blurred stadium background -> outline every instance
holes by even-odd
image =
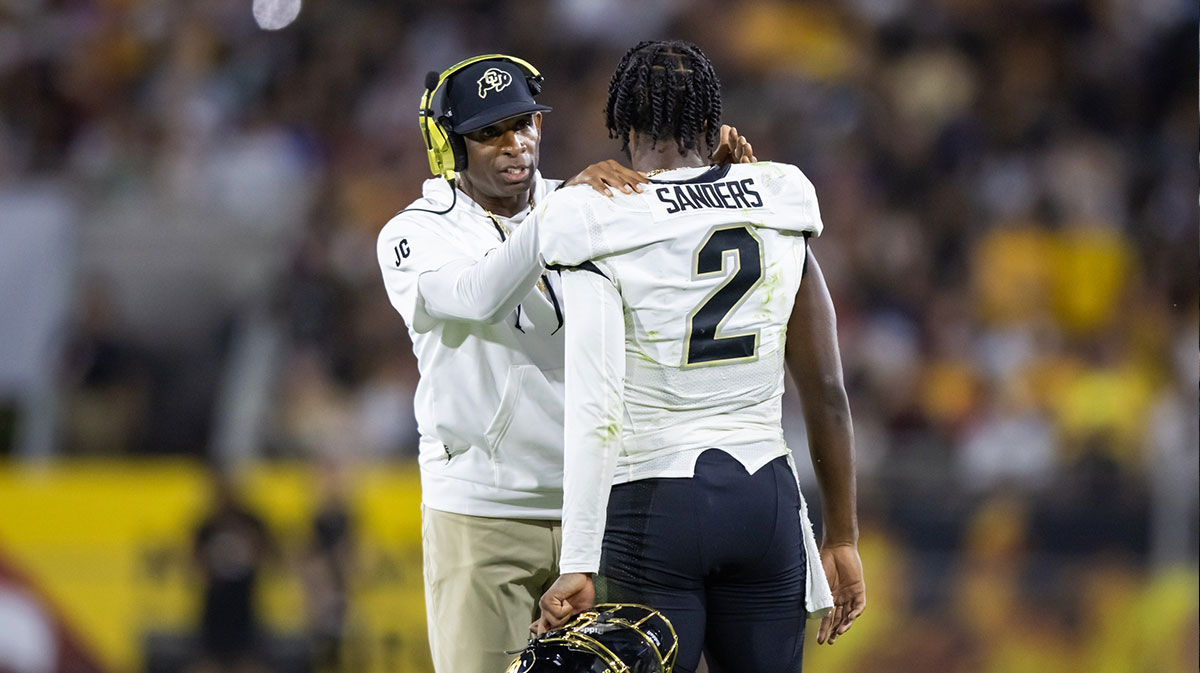
[[[871,604],[864,619],[833,648],[808,647],[808,671],[960,673],[1181,673],[1198,671],[1198,343],[1197,6],[1194,0],[866,0],[785,2],[756,0],[306,1],[295,23],[270,33],[256,26],[248,0],[0,0],[0,671],[7,673],[173,673],[195,654],[202,585],[192,542],[211,501],[210,464],[226,466],[277,547],[262,563],[258,594],[270,671],[429,671],[420,583],[419,507],[411,397],[417,373],[405,330],[383,291],[372,247],[381,224],[416,195],[428,172],[415,115],[425,73],[477,53],[506,52],[528,59],[546,74],[542,172],[564,178],[618,150],[601,128],[608,78],[623,51],[641,38],[682,37],[700,44],[724,81],[726,119],[752,140],[759,156],[798,164],[816,183],[828,232],[815,245],[835,296],[859,450],[862,544]],[[322,606],[343,589],[311,569],[323,542],[319,513],[333,510],[348,520],[344,621]],[[342,666],[315,665],[308,654],[340,633]],[[803,426],[794,412],[787,430],[803,452]]]

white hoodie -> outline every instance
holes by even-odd
[[[445,179],[426,180],[422,197],[387,222],[378,238],[377,257],[390,300],[408,326],[420,373],[414,401],[420,437],[419,459],[424,506],[443,511],[477,516],[542,519],[559,519],[562,505],[563,333],[561,329],[561,292],[556,273],[545,273],[539,261],[536,227],[520,227],[529,209],[511,218],[493,217],[459,190],[454,208],[442,215],[413,209],[444,210],[454,197]],[[560,184],[535,174],[534,203],[540,202]]]

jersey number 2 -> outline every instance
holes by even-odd
[[[693,279],[700,279],[719,274],[726,274],[726,253],[733,252],[735,271],[689,314],[686,335],[684,367],[690,366],[756,358],[759,335],[758,331],[729,335],[717,335],[730,315],[759,283],[763,277],[762,244],[746,225],[732,227],[713,230],[694,253]]]

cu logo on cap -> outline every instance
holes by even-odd
[[[512,74],[498,68],[492,67],[485,71],[478,81],[478,94],[480,98],[486,98],[489,91],[493,91],[500,92],[509,86],[512,81]]]

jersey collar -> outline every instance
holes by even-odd
[[[692,184],[714,182],[723,179],[729,172],[731,165],[729,164],[710,166],[701,173],[690,178],[678,180],[666,180],[658,178],[651,178],[650,182],[658,184]],[[675,170],[695,170],[695,168],[688,169],[675,169],[669,173]]]

